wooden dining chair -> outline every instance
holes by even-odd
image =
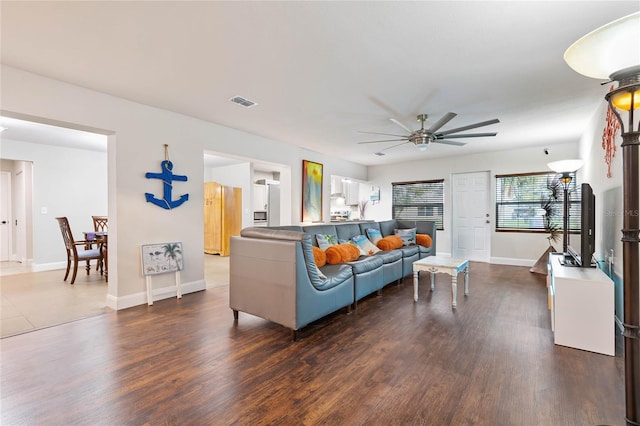
[[[92,216],[93,223],[95,232],[108,232],[108,216]],[[107,262],[106,255],[107,250],[106,243],[106,238],[102,238],[100,244],[99,242],[98,247],[103,254],[104,261],[102,260],[99,261],[98,267],[102,273],[105,265],[102,264]]]
[[[86,268],[88,276],[90,269],[90,260],[97,260],[99,264],[102,260],[102,251],[98,248],[95,249],[91,248],[87,249],[86,247],[90,247],[89,242],[84,240],[75,241],[68,221],[67,217],[57,217],[56,219],[59,224],[63,238],[67,255],[67,265],[65,275],[63,280],[66,281],[69,274],[72,262],[73,262],[73,274],[71,280],[71,284],[74,284],[78,268],[78,263],[85,260],[87,264]]]
[[[93,223],[95,232],[108,232],[108,218],[105,216],[92,216]]]

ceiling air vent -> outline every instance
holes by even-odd
[[[230,101],[240,105],[248,108],[256,105],[258,104],[254,102],[244,98],[240,96],[236,96],[229,99]]]

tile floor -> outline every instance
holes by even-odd
[[[32,273],[29,266],[25,266],[17,262],[0,262],[0,337],[6,337],[106,313],[113,312],[106,304],[107,284],[103,278],[93,270],[88,277],[84,270],[79,270],[74,286],[62,280],[65,270],[57,270]],[[229,284],[229,258],[216,255],[205,255],[204,265],[207,288],[224,286]]]

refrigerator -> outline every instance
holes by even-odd
[[[267,183],[267,212],[268,226],[280,226],[280,186],[279,182],[273,182],[271,183]]]
[[[255,180],[256,189],[254,190],[258,196],[259,201],[254,201],[254,209],[262,210],[266,211],[266,221],[259,224],[254,222],[254,226],[280,226],[280,185],[279,181],[275,181],[263,179]]]

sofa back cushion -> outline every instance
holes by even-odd
[[[382,236],[394,235],[394,229],[399,228],[403,228],[403,226],[399,226],[398,221],[394,219],[390,220],[388,220],[379,222],[380,229],[382,234]]]
[[[340,224],[335,225],[336,230],[339,241],[346,241],[350,240],[354,237],[361,234],[359,225],[355,223],[346,223]]]
[[[360,231],[358,235],[365,235],[366,237],[366,230],[369,229],[380,229],[379,224],[378,222],[370,222],[366,223],[359,223]]]

